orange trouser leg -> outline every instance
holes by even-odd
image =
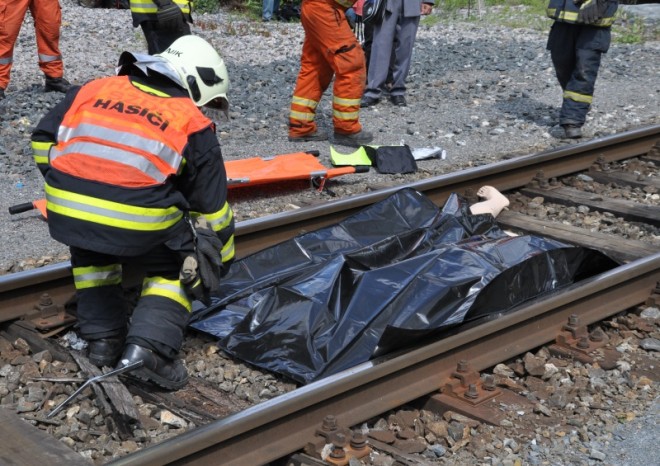
[[[43,73],[52,78],[59,78],[63,76],[63,65],[62,58],[59,47],[59,43],[61,22],[61,9],[58,0],[32,0],[30,7],[31,13],[34,19],[39,62],[39,66]]]
[[[315,117],[316,109],[323,93],[329,85],[333,75],[333,71],[325,60],[323,55],[306,36],[303,45],[301,60],[301,65],[291,105],[289,124],[289,135],[293,137],[309,134],[315,132],[317,128]]]
[[[333,91],[333,124],[336,132],[347,134],[357,133],[362,129],[359,120],[359,103],[364,87],[366,71],[363,52],[345,17],[344,11],[331,0],[304,0],[301,9],[301,19],[305,32],[305,39],[301,61],[301,67],[292,102],[289,134],[293,136],[306,134],[315,130],[316,126],[313,120],[318,102],[334,76],[335,81]]]
[[[24,17],[29,5],[30,0],[0,0],[0,88],[6,89],[9,82],[13,58],[14,45],[19,34]]]

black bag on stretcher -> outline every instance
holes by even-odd
[[[371,146],[365,145],[364,148],[373,166],[380,174],[397,174],[412,173],[416,172],[418,168],[409,145],[393,146]]]

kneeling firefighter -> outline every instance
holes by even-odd
[[[228,74],[223,60],[209,43],[192,34],[178,39],[159,56],[125,52],[120,56],[117,76],[98,79],[73,89],[40,121],[31,138],[35,160],[44,177],[49,230],[53,238],[69,246],[77,299],[79,334],[89,342],[89,360],[98,366],[127,365],[142,361],[142,366],[130,375],[170,390],[181,388],[187,381],[187,369],[178,357],[194,299],[206,300],[216,291],[234,256],[234,218],[227,200],[226,172],[214,125],[197,107],[207,106],[227,112]],[[140,297],[130,317],[122,286],[122,270],[139,268],[144,277]]]

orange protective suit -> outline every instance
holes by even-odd
[[[359,120],[360,101],[364,89],[366,72],[364,55],[360,45],[349,25],[345,15],[345,10],[352,5],[353,1],[337,0],[303,0],[301,10],[301,21],[305,32],[301,60],[301,65],[291,105],[289,124],[289,137],[298,137],[316,132],[315,112],[323,93],[335,76],[332,101],[334,132],[342,134],[353,134],[362,130]]]
[[[14,46],[28,8],[34,20],[38,52],[39,66],[45,75],[51,78],[61,78],[63,74],[63,64],[59,46],[61,19],[61,8],[58,0],[0,0],[0,88],[6,89],[9,81],[13,57]]]

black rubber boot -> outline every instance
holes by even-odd
[[[335,132],[334,135],[334,142],[337,144],[353,147],[359,147],[362,145],[367,144],[373,140],[373,136],[370,132],[363,130],[359,131],[361,132],[350,134],[343,134]]]
[[[89,350],[88,355],[89,361],[99,367],[107,366],[111,367],[116,364],[124,348],[125,338],[123,337],[108,337],[89,341],[88,348]]]
[[[159,355],[150,350],[134,344],[128,344],[118,363],[117,368],[142,360],[144,364],[139,368],[127,373],[128,376],[144,382],[150,382],[168,390],[177,390],[183,387],[187,383],[188,377],[187,371],[182,361],[178,359],[172,360]]]
[[[578,139],[582,137],[582,132],[581,127],[573,125],[563,125],[563,126],[565,133],[565,138],[572,139]]]
[[[46,76],[45,79],[45,86],[44,88],[45,92],[55,92],[66,93],[72,85],[64,78],[53,78]]]

